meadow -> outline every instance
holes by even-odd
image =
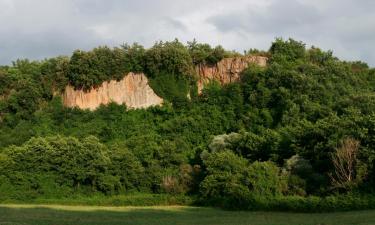
[[[124,207],[83,206],[42,205],[41,205],[2,204],[0,207],[0,224],[15,225],[84,225],[123,225],[127,224],[138,225],[160,225],[164,224],[173,225],[198,225],[202,224],[209,225],[293,225],[366,225],[375,224],[375,210],[343,212],[329,213],[296,213],[274,212],[226,211],[220,209],[200,207],[176,206]]]

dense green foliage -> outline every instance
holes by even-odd
[[[197,196],[201,203],[233,208],[258,209],[301,209],[335,208],[338,203],[343,204],[345,198],[358,200],[358,207],[351,201],[340,209],[374,207],[373,195],[375,176],[375,71],[362,62],[344,62],[317,48],[306,49],[305,44],[292,40],[277,39],[266,54],[270,57],[267,67],[263,68],[253,65],[243,72],[241,82],[220,86],[215,82],[206,86],[201,95],[196,95],[194,65],[198,63],[211,64],[234,53],[194,42],[185,46],[177,41],[156,43],[152,48],[146,49],[136,44],[113,49],[100,47],[88,52],[76,51],[71,58],[60,57],[38,62],[23,60],[15,61],[14,66],[0,67],[0,199],[31,199],[39,196],[64,197],[77,193],[85,195],[99,194],[110,195],[135,192],[158,193]],[[110,104],[93,111],[87,111],[63,107],[58,93],[69,83],[77,88],[89,88],[109,79],[121,79],[126,72],[146,72],[153,90],[168,101],[162,106],[139,110],[128,110],[122,105]],[[353,152],[352,161],[344,161],[340,165],[332,161],[341,150],[350,149],[345,140],[354,140],[359,146]],[[340,166],[345,166],[346,170],[340,171]]]
[[[193,42],[188,42],[188,50],[190,54],[192,60],[194,64],[201,64],[199,63],[207,64],[211,65],[216,63],[225,58],[236,56],[240,55],[239,54],[235,52],[226,51],[221,45],[217,46],[213,48],[208,44],[197,43],[196,40],[191,41]]]

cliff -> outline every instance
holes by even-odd
[[[257,56],[245,56],[247,57],[242,57],[226,58],[213,65],[200,65],[196,67],[196,71],[198,75],[198,92],[201,93],[201,90],[205,87],[203,86],[213,80],[218,81],[221,85],[233,82],[239,81],[241,72],[245,69],[251,64],[256,64],[260,66],[266,66],[267,62],[267,57]]]
[[[137,74],[133,73],[129,73],[121,81],[115,81],[115,80],[103,82],[101,86],[94,88],[88,91],[76,90],[71,86],[67,86],[63,95],[63,104],[68,107],[78,107],[82,109],[88,109],[93,110],[102,104],[107,104],[112,101],[121,104],[126,104],[128,108],[146,108],[152,106],[163,104],[163,99],[156,95],[155,93],[149,85],[147,77],[142,73]],[[249,66],[249,64],[255,63],[261,66],[266,66],[267,58],[259,56],[248,56],[242,57],[226,58],[213,65],[200,65],[196,67],[196,72],[198,76],[198,92],[200,93],[204,86],[212,80],[216,80],[221,84],[225,84],[238,81],[240,78],[240,73]]]
[[[63,95],[63,104],[68,107],[78,107],[82,109],[88,109],[93,110],[102,104],[106,105],[112,101],[119,104],[126,104],[128,108],[145,108],[150,106],[159,105],[163,102],[163,99],[156,95],[149,85],[147,77],[141,73],[137,74],[133,73],[129,73],[120,81],[113,80],[108,82],[103,82],[102,85],[96,88],[92,88],[88,91],[76,90],[71,86],[67,86]]]

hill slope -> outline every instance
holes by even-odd
[[[327,210],[375,207],[373,196],[375,176],[375,71],[362,62],[345,62],[317,48],[307,49],[303,43],[293,40],[276,39],[267,52],[253,50],[244,55],[193,42],[186,46],[177,41],[156,43],[150,50],[137,45],[114,48],[100,47],[88,52],[77,51],[70,57],[58,57],[39,62],[19,60],[13,66],[1,68],[0,105],[0,200],[25,200],[43,197],[60,198],[82,195],[111,195],[138,192],[193,196],[200,203],[232,208],[263,209]],[[67,85],[81,91],[80,95],[111,80],[120,81],[128,72],[143,73],[155,94],[163,99],[164,104],[143,109],[130,110],[126,106],[113,103],[96,107],[101,101],[95,102],[93,111],[64,107],[60,95]],[[213,69],[216,65],[249,55],[267,57],[267,63],[250,64],[242,71],[236,66],[222,67],[234,77],[221,76],[221,69]],[[206,83],[206,79],[220,81]],[[204,69],[199,65],[210,65]]]

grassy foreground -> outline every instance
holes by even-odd
[[[15,225],[88,225],[118,225],[122,224],[141,225],[159,225],[164,224],[177,225],[197,225],[201,224],[210,225],[293,225],[359,225],[366,225],[375,224],[375,210],[347,212],[313,214],[299,213],[263,212],[225,211],[219,209],[195,207],[175,206],[132,207],[110,207],[88,206],[71,206],[49,205],[0,205],[0,224]]]

